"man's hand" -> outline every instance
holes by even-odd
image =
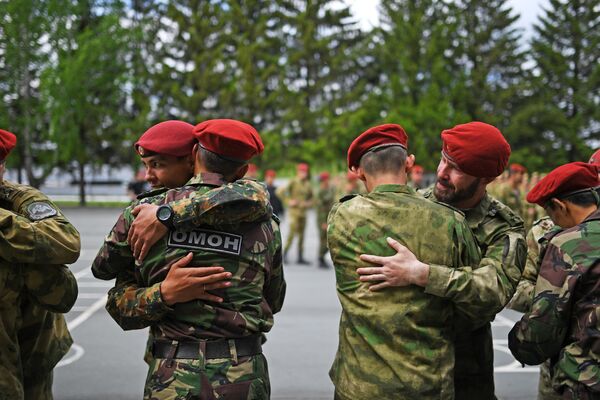
[[[143,260],[152,246],[168,232],[168,228],[156,218],[157,205],[147,204],[142,204],[137,206],[132,210],[132,214],[136,216],[129,230],[127,239],[135,257],[139,261]]]
[[[371,263],[381,265],[381,267],[372,267],[358,268],[357,272],[360,276],[360,281],[365,282],[379,282],[370,286],[370,291],[375,291],[394,286],[406,286],[413,284],[424,287],[428,283],[429,265],[424,263],[420,262],[410,250],[395,240],[388,237],[386,242],[397,252],[394,256],[384,257],[364,254],[360,256],[361,260]]]
[[[224,272],[224,268],[218,266],[204,267],[192,267],[184,268],[189,264],[193,257],[193,253],[190,252],[184,257],[173,263],[165,279],[160,286],[161,295],[165,303],[170,306],[177,303],[183,303],[194,300],[203,300],[222,303],[222,298],[207,292],[207,291],[229,287],[232,283],[224,280],[231,278],[232,274],[229,272]]]

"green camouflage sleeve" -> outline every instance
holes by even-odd
[[[244,179],[213,189],[203,194],[169,203],[174,211],[173,224],[176,229],[182,231],[191,231],[200,224],[219,225],[226,221],[228,225],[244,222],[251,222],[266,218],[272,214],[272,207],[270,203],[268,192],[263,184],[253,180]]]
[[[47,265],[37,265],[33,264],[23,269],[24,284],[27,292],[35,303],[51,312],[64,313],[68,312],[74,304],[77,298],[78,290],[76,278],[66,266],[62,265],[53,266],[53,268],[48,268]]]
[[[160,283],[154,285],[150,287],[139,287],[132,270],[120,271],[115,286],[109,291],[106,305],[106,309],[111,316],[123,330],[141,329],[150,326],[154,322],[161,320],[172,309],[164,303],[160,291]]]
[[[542,237],[553,229],[554,225],[549,218],[543,218],[535,223],[528,233],[526,238],[528,251],[526,263],[522,277],[517,287],[515,294],[506,307],[520,312],[529,312],[533,299],[533,295],[539,271],[541,261],[539,257],[541,250],[547,243],[546,239],[540,244]]]
[[[274,241],[272,242],[269,250],[272,262],[270,275],[268,281],[266,282],[263,290],[265,298],[271,309],[274,314],[280,311],[282,307],[286,290],[286,283],[284,277],[282,258],[282,240],[278,222],[272,220],[272,225],[274,233]]]
[[[32,196],[17,205],[14,212],[0,207],[0,252],[5,260],[16,263],[35,264],[47,264],[50,259],[53,264],[67,264],[75,262],[79,258],[80,246],[80,239],[78,231],[71,225],[56,206],[41,194],[37,196]]]
[[[92,264],[92,272],[96,278],[104,280],[111,280],[117,277],[121,271],[135,268],[135,258],[127,240],[127,235],[133,218],[131,212],[133,205],[126,209],[119,217],[111,231],[105,239]]]
[[[540,272],[534,293],[535,297],[530,312],[524,315],[509,333],[509,348],[516,359],[525,364],[532,365],[539,364],[558,353],[563,344],[569,328],[570,314],[572,306],[572,294],[583,274],[576,269],[570,262],[570,257],[562,252],[560,248],[550,243],[546,251],[540,267]]]
[[[498,235],[487,248],[484,256],[478,265],[455,269],[440,265],[430,265],[429,280],[425,291],[431,294],[450,299],[457,304],[469,305],[470,311],[467,315],[476,316],[475,320],[484,323],[492,320],[511,298],[515,291],[525,264],[527,249],[523,235],[520,229],[511,228]]]

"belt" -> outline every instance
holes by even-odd
[[[154,358],[165,359],[199,359],[203,354],[205,359],[211,359],[244,357],[263,353],[261,344],[262,340],[260,335],[253,335],[241,338],[191,341],[181,341],[153,340],[152,347],[152,353]]]

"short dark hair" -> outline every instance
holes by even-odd
[[[578,206],[583,207],[594,205],[598,204],[598,199],[597,194],[598,188],[590,188],[590,190],[582,191],[569,195],[556,197],[559,200],[564,201],[568,201]],[[549,206],[554,210],[554,204],[549,200]],[[596,192],[596,195],[593,193]]]
[[[406,150],[400,146],[390,146],[378,148],[363,155],[360,161],[360,166],[366,174],[372,175],[384,173],[397,173],[404,168],[406,160],[408,155]]]
[[[241,168],[247,163],[245,162],[235,161],[224,158],[217,154],[199,146],[198,156],[205,168],[211,172],[217,173],[223,175],[226,180],[231,180],[239,170]]]

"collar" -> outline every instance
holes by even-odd
[[[595,220],[600,220],[600,206],[599,208],[587,217],[582,223]]]
[[[213,186],[217,187],[225,185],[227,183],[221,174],[215,173],[206,172],[202,172],[195,176],[190,179],[186,184],[186,186],[190,185],[195,186]]]
[[[400,184],[382,184],[375,187],[372,191],[373,193],[378,192],[390,192],[399,193],[416,194],[415,190],[409,186],[405,184],[404,185]]]
[[[465,215],[470,226],[476,226],[480,224],[486,216],[494,216],[498,210],[492,207],[492,199],[486,191],[486,193],[479,204],[472,208],[468,209],[460,209]]]

